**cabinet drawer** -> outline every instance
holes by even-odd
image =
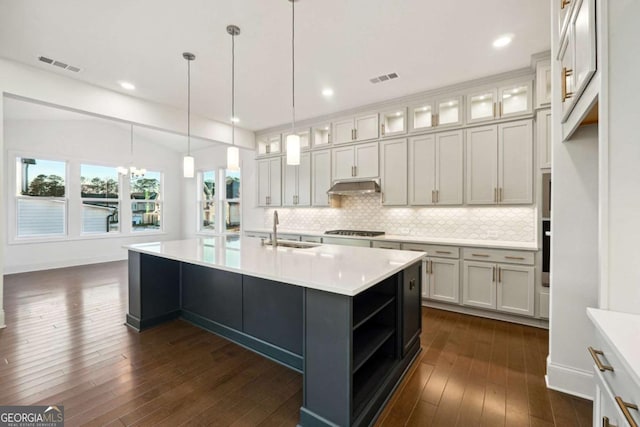
[[[301,241],[305,242],[318,243],[322,243],[322,237],[318,236],[303,236],[305,235],[301,236]]]
[[[601,373],[604,380],[611,389],[615,396],[619,396],[627,402],[640,405],[640,385],[636,385],[618,357],[613,351],[603,336],[596,330],[596,336],[595,345],[592,346],[593,350],[603,353],[593,355],[601,364],[605,370],[599,371],[596,360],[594,359],[594,368],[597,372]],[[634,415],[640,416],[637,410]],[[609,366],[612,370],[608,370]]]
[[[459,259],[459,248],[457,247],[413,243],[402,243],[402,250],[411,250],[427,252],[428,256],[433,257]]]
[[[502,250],[478,248],[463,248],[463,258],[467,260],[507,263],[534,265],[535,255],[533,252]]]
[[[374,248],[391,249],[400,250],[402,245],[398,242],[375,241],[372,241],[372,247]]]

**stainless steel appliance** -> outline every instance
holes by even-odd
[[[550,254],[551,232],[551,173],[542,173],[542,228],[541,226],[542,233],[542,285],[549,288],[550,282]]]
[[[353,230],[346,230],[340,229],[338,230],[333,230],[325,231],[325,233],[323,234],[330,235],[352,236],[367,237],[374,237],[383,235],[386,233],[383,231],[375,231]]]

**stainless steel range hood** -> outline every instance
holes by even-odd
[[[364,180],[362,181],[336,181],[333,185],[327,192],[327,194],[344,196],[366,194],[377,193],[381,192],[380,186],[376,180]]]

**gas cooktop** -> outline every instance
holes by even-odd
[[[325,234],[330,235],[356,236],[368,237],[372,237],[384,235],[386,233],[383,231],[374,231],[352,230],[330,230],[325,232]]]

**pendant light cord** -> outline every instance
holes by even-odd
[[[133,124],[131,124],[130,127],[130,159],[132,163],[133,161]]]
[[[235,31],[232,35],[232,100],[231,104],[232,114],[231,118],[232,128],[232,146],[236,145],[235,144],[235,119],[236,121],[235,112]]]
[[[188,154],[186,155],[190,156],[190,120],[191,100],[191,79],[190,66],[191,60],[187,60],[188,66]]]
[[[292,53],[292,134],[295,127],[295,0],[291,1],[292,7],[292,35],[291,39]]]

